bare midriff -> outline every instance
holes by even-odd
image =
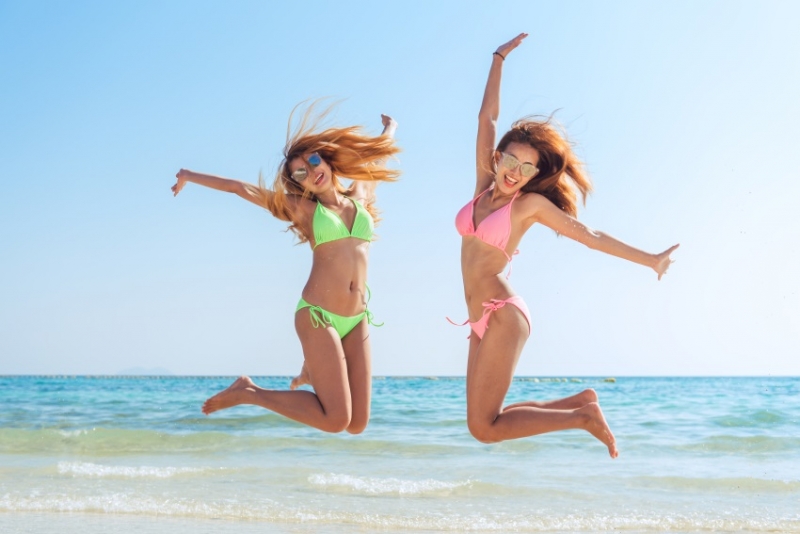
[[[367,301],[366,288],[369,251],[370,243],[361,239],[351,237],[325,243],[314,249],[311,272],[302,294],[303,299],[332,313],[348,317],[357,315],[365,310]]]
[[[462,241],[461,263],[465,297],[469,314],[469,320],[473,322],[478,320],[483,314],[483,308],[482,303],[494,299],[507,299],[515,294],[504,274],[509,262],[503,251],[485,243],[476,237],[472,236],[463,236]]]

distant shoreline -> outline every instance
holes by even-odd
[[[601,375],[591,376],[571,376],[521,375],[513,377],[515,381],[573,382],[582,381],[604,381],[611,382],[622,379],[743,379],[764,378],[789,379],[793,378],[800,379],[797,375],[653,375],[649,376],[625,375],[605,376]],[[0,374],[0,378],[48,378],[71,379],[83,378],[88,379],[161,379],[165,378],[178,379],[196,379],[200,378],[215,379],[234,379],[241,374],[223,375],[187,375],[165,374],[75,374],[57,373],[55,374]],[[465,380],[465,375],[374,375],[373,380]],[[251,374],[251,378],[282,378],[291,379],[294,375],[263,375]]]

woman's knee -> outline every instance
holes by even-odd
[[[350,420],[350,423],[346,429],[348,433],[353,434],[359,434],[363,432],[366,428],[368,424],[369,420],[369,415],[368,411],[364,413],[360,413],[356,410],[354,410]]]
[[[468,428],[472,436],[481,443],[489,444],[499,442],[492,422],[485,419],[471,418],[468,417]]]
[[[367,425],[367,421],[351,421],[350,425],[346,429],[348,433],[355,435],[360,434],[366,429]]]
[[[321,428],[322,431],[333,433],[339,433],[348,429],[351,424],[351,414],[346,410],[343,409],[339,410],[330,410],[326,415],[325,420]]]
[[[595,390],[591,388],[588,388],[580,393],[582,401],[586,404],[594,402],[598,402],[598,396]]]

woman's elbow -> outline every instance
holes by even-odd
[[[581,241],[585,246],[592,250],[599,250],[602,245],[602,234],[593,230],[589,230]]]
[[[254,193],[248,185],[243,182],[237,181],[233,181],[230,185],[228,192],[236,194],[241,197],[246,198],[250,198],[254,197]]]

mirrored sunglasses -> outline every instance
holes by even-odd
[[[501,153],[501,164],[508,169],[512,171],[516,170],[518,168],[521,175],[526,178],[530,178],[538,174],[539,170],[537,167],[530,163],[521,163],[517,158],[512,155],[504,153]]]
[[[303,181],[307,178],[309,174],[308,170],[305,166],[295,170],[295,171],[291,173],[291,177],[294,181],[299,182]],[[312,170],[322,163],[322,159],[319,154],[314,153],[304,160]]]

